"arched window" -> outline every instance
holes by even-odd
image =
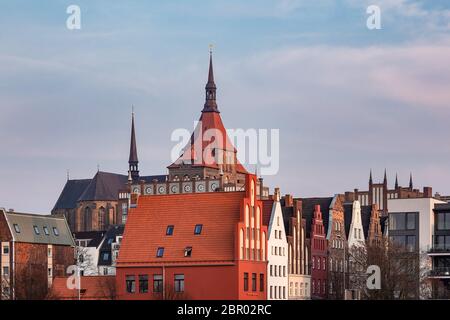
[[[85,208],[84,217],[84,231],[92,231],[92,210],[88,207]]]
[[[98,213],[98,230],[100,230],[102,231],[106,229],[106,211],[104,207],[100,207]]]

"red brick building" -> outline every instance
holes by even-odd
[[[311,261],[311,295],[313,299],[323,299],[327,298],[327,270],[328,266],[327,251],[328,249],[325,230],[320,205],[315,205],[310,222],[310,228],[307,228],[307,236],[310,241]],[[306,207],[304,213],[306,216]]]
[[[0,213],[0,243],[1,249],[0,258],[0,272],[1,278],[0,295],[1,299],[33,300],[45,298],[55,276],[64,276],[67,268],[75,263],[74,254],[74,242],[68,225],[64,217],[46,216],[7,212],[2,209]]]
[[[245,191],[139,196],[136,208],[131,209],[128,219],[117,264],[117,299],[266,299],[267,240],[267,227],[262,224],[262,202],[258,200],[256,191],[257,179],[252,175],[246,175]]]

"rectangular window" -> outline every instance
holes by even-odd
[[[185,250],[184,256],[187,257],[191,257],[192,255],[192,247],[186,247]]]
[[[4,266],[3,269],[3,273],[2,271],[3,276],[9,276],[9,268],[8,266]]]
[[[52,277],[52,268],[48,268],[48,276],[51,277]]]
[[[48,257],[52,257],[52,248],[48,248]]]
[[[393,230],[405,230],[405,214],[403,213],[397,213],[395,214],[391,214],[389,218],[390,224],[390,229]]]
[[[273,286],[270,286],[270,299],[274,298],[273,297]]]
[[[4,255],[8,255],[9,253],[9,246],[7,245],[3,247],[3,251],[2,251]]]
[[[248,284],[249,278],[248,280],[249,275],[248,273],[244,273],[244,291],[246,291],[247,292],[248,290],[248,286],[249,282]]]
[[[53,227],[53,232],[55,236],[59,236],[59,232],[57,228],[55,227]]]
[[[446,212],[448,213],[439,212],[441,213],[437,213],[437,227],[436,225],[437,230],[450,230],[450,213]]]
[[[164,249],[163,247],[159,247],[157,250],[157,257],[159,258],[163,257],[164,253]]]
[[[13,224],[13,226],[15,230],[16,233],[20,233],[20,229],[18,224]]]
[[[202,224],[198,224],[195,226],[194,233],[196,235],[200,235],[202,233],[202,229],[203,225]]]
[[[406,226],[408,230],[414,230],[416,228],[415,225],[415,214],[413,213],[409,213],[407,214],[406,215]]]
[[[174,280],[175,292],[179,293],[184,292],[185,288],[185,278],[183,274],[179,275],[175,275]]]
[[[104,276],[108,275],[109,271],[108,273],[108,268],[106,267],[104,268],[103,269],[103,275],[106,275]]]
[[[154,293],[162,293],[163,291],[163,276],[161,275],[154,275],[153,278],[153,289]]]
[[[126,287],[127,293],[135,293],[135,276],[131,275],[127,275],[129,276],[126,276]]]
[[[44,226],[43,228],[45,235],[49,236],[49,231],[47,226]]]
[[[167,225],[166,234],[167,236],[171,236],[173,235],[174,227],[173,225],[169,225],[168,227]]]
[[[39,235],[40,233],[39,228],[35,225],[34,224],[33,228],[36,235]]]
[[[406,239],[406,249],[410,252],[412,252],[416,250],[416,236],[407,236]]]
[[[148,275],[139,275],[139,292],[142,293],[148,293]]]
[[[256,273],[252,273],[252,291],[255,292],[257,291],[257,275]]]
[[[264,276],[264,274],[260,274],[260,292],[263,292],[265,287]]]

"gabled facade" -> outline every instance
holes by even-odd
[[[267,272],[267,300],[288,300],[288,244],[285,230],[283,216],[280,201],[280,194],[279,189],[276,189],[272,200],[264,200],[263,203],[264,207],[263,216],[264,225],[268,225],[268,248],[267,257],[268,261]]]
[[[10,212],[0,209],[0,246],[1,250],[0,269],[1,282],[0,289],[0,299],[28,300],[33,299],[44,299],[46,296],[55,276],[64,276],[68,266],[75,264],[74,253],[75,244],[65,218]]]
[[[354,201],[351,203],[344,204],[344,211],[345,227],[347,238],[347,243],[349,248],[363,246],[365,245],[365,235],[362,220],[361,210],[361,206],[359,201]]]
[[[327,297],[330,299],[343,299],[344,295],[344,288],[345,276],[344,269],[346,265],[345,254],[347,244],[345,231],[344,210],[343,202],[344,198],[342,195],[335,195],[334,197],[320,198],[302,198],[301,200],[305,208],[313,208],[317,205],[320,205],[325,233],[326,231],[328,264],[327,271]]]
[[[310,254],[308,244],[306,237],[306,221],[302,217],[302,206],[301,201],[294,200],[291,195],[287,195],[281,200],[284,221],[287,234],[288,246],[289,293],[289,300],[306,300],[311,298],[311,271],[309,263],[310,259],[309,258]]]
[[[248,175],[246,179],[245,191],[235,192],[205,192],[205,193],[139,196],[136,208],[131,209],[125,231],[117,264],[117,290],[119,299],[266,299],[267,241],[267,227],[263,225],[262,212],[262,202],[256,198],[256,176]]]
[[[327,273],[328,265],[328,244],[320,205],[309,206],[307,201],[302,202],[302,212],[303,216],[306,221],[306,234],[309,241],[310,254],[311,258],[310,264],[311,268],[311,299],[323,299],[327,298],[328,290]]]
[[[352,192],[345,192],[345,202],[357,200],[360,202],[361,206],[371,206],[375,203],[378,207],[382,216],[387,216],[389,210],[388,205],[388,200],[395,199],[422,198],[427,198],[432,197],[432,187],[424,187],[422,192],[418,189],[414,188],[412,174],[410,174],[409,180],[409,184],[406,188],[399,185],[398,176],[396,175],[394,188],[389,188],[386,169],[384,173],[384,178],[382,182],[374,182],[372,176],[372,171],[371,169],[369,178],[368,189],[367,191],[363,191],[356,189]]]

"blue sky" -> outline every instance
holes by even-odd
[[[444,0],[422,1],[392,0],[320,0],[126,1],[49,1],[2,0],[0,8],[0,206],[30,212],[49,213],[65,182],[67,168],[73,178],[91,177],[100,165],[101,170],[126,173],[128,152],[131,103],[136,106],[138,142],[141,172],[145,174],[164,174],[173,144],[169,136],[175,128],[191,128],[199,116],[203,103],[209,44],[213,43],[219,106],[225,125],[230,128],[280,128],[281,170],[277,176],[266,177],[267,184],[298,196],[322,196],[366,187],[369,169],[373,168],[375,178],[381,179],[386,167],[392,184],[397,171],[402,185],[406,184],[411,170],[417,186],[430,185],[437,191],[449,195],[450,131],[450,3]],[[366,28],[366,8],[370,3],[381,6],[382,29],[371,31]],[[66,8],[72,4],[81,6],[82,29],[77,31],[66,30]]]

